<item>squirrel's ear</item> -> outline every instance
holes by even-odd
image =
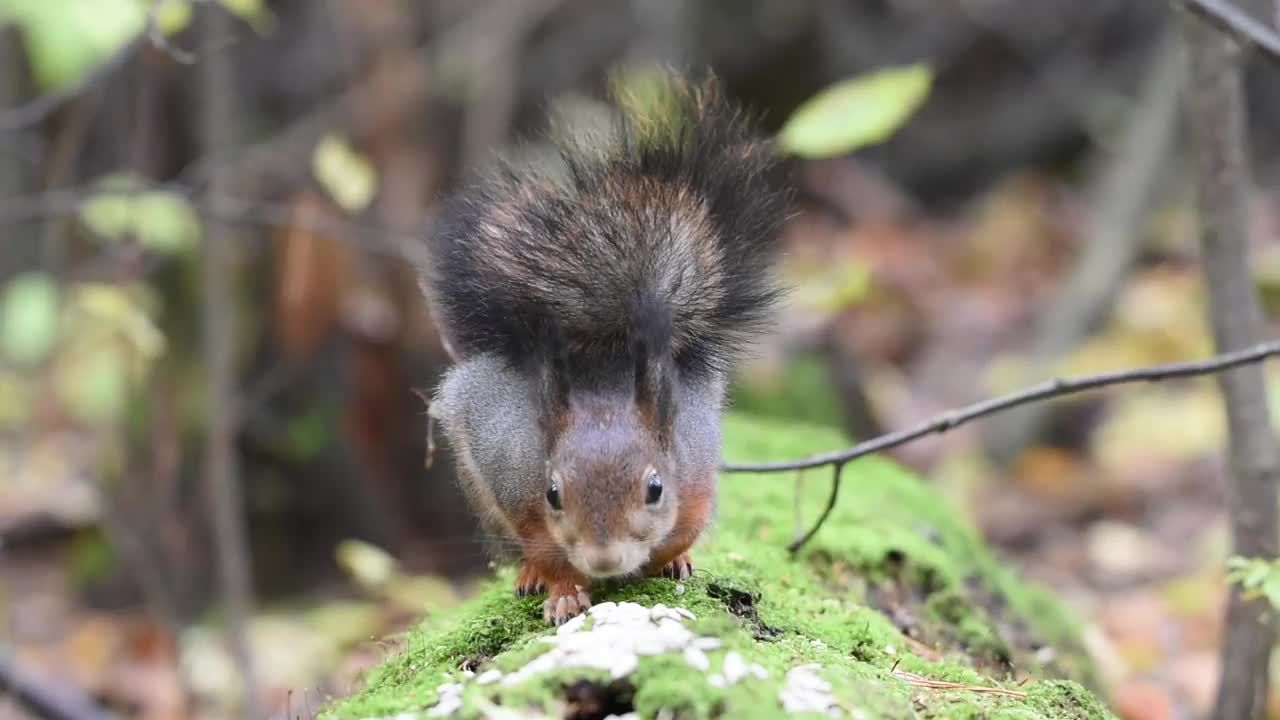
[[[570,370],[568,357],[559,342],[543,346],[558,349],[548,352],[539,359],[539,388],[542,400],[542,415],[541,420],[546,450],[551,450],[568,425],[570,410]]]
[[[643,421],[657,437],[664,449],[670,446],[674,416],[674,402],[670,364],[665,362],[660,354],[650,352],[647,345],[642,342],[635,345],[635,402]]]

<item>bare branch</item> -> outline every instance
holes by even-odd
[[[1280,35],[1264,24],[1256,20],[1243,10],[1224,0],[1176,0],[1188,10],[1210,24],[1231,35],[1239,42],[1261,49],[1271,61],[1280,63]]]
[[[0,110],[0,132],[11,132],[39,123],[66,103],[75,98],[103,79],[109,76],[126,63],[141,45],[141,39],[135,39],[119,49],[109,58],[85,74],[79,81],[60,89],[43,94],[24,104],[15,108]]]
[[[1176,363],[1137,369],[1051,380],[1014,393],[990,399],[944,413],[911,428],[883,435],[845,449],[789,461],[762,463],[727,463],[720,468],[727,473],[772,473],[832,466],[834,471],[830,495],[823,512],[811,528],[788,546],[789,552],[797,552],[818,532],[829,516],[837,500],[844,466],[853,460],[865,455],[902,445],[928,435],[941,433],[976,419],[1030,403],[1118,384],[1158,381],[1217,373],[1228,369],[1259,362],[1268,357],[1280,355],[1280,341],[1273,341],[1235,352],[1226,353],[1204,361]]]
[[[1136,369],[1050,380],[1014,393],[986,400],[944,413],[908,429],[886,434],[841,450],[789,461],[762,463],[730,463],[722,466],[722,471],[730,473],[772,473],[848,463],[861,456],[902,445],[928,435],[941,433],[976,419],[1029,403],[1119,384],[1158,381],[1217,373],[1227,369],[1258,362],[1269,357],[1280,355],[1280,341],[1272,341],[1239,351],[1227,353],[1202,361],[1169,364]]]

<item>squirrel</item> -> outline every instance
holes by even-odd
[[[498,171],[446,198],[427,244],[421,280],[442,344],[452,360],[428,405],[453,453],[464,494],[497,552],[522,561],[516,579],[517,596],[545,594],[544,620],[559,625],[590,607],[590,582],[641,577],[689,578],[694,568],[688,551],[714,516],[723,412],[728,378],[754,338],[771,323],[775,305],[784,292],[774,270],[791,197],[770,142],[755,132],[751,117],[726,99],[714,76],[697,82],[669,73],[662,75],[655,103],[644,105],[613,87],[614,124],[604,138],[553,137],[562,172],[556,174],[499,163]]]

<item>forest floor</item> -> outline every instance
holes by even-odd
[[[1027,577],[1048,586],[1090,623],[1086,639],[1115,712],[1127,720],[1204,717],[1215,689],[1225,587],[1221,570],[1229,548],[1225,525],[1225,424],[1212,378],[1119,388],[1056,404],[1049,436],[1001,466],[982,453],[983,434],[995,426],[978,423],[903,448],[893,456],[934,484],[973,522],[997,552]],[[1183,201],[1158,210],[1142,231],[1145,250],[1101,325],[1052,367],[1027,372],[1025,358],[1042,315],[1084,240],[1088,213],[1073,191],[1040,175],[1018,174],[999,184],[981,201],[950,219],[918,218],[908,212],[872,214],[849,226],[811,214],[796,222],[790,273],[803,284],[775,347],[803,346],[826,334],[858,365],[857,380],[880,428],[901,428],[931,415],[1053,375],[1082,373],[1198,358],[1211,353],[1191,215]],[[186,690],[210,709],[237,692],[232,665],[211,631],[188,632],[179,644],[148,609],[90,610],[74,591],[81,575],[101,563],[91,544],[72,541],[47,551],[5,557],[1,603],[19,662],[87,688],[139,717],[157,720],[189,716],[181,678],[193,679]],[[365,546],[348,546],[341,561],[356,582],[263,612],[252,625],[266,699],[277,717],[307,717],[327,700],[358,689],[360,674],[398,649],[397,635],[423,613],[447,609],[469,593],[472,585],[399,575],[386,557]],[[787,358],[768,353],[748,374],[739,405],[799,420],[843,427],[848,396],[819,353]],[[12,517],[38,506],[71,518],[82,511],[82,499],[59,483],[59,462],[76,438],[47,438],[35,446],[47,472],[28,496],[20,482],[0,490],[0,515]],[[1255,271],[1270,318],[1280,304],[1280,250],[1275,209],[1258,202]],[[24,717],[11,702],[0,698],[0,718]],[[825,479],[814,475],[805,492],[820,492]]]
[[[1049,586],[1092,623],[1088,639],[1118,715],[1131,720],[1205,717],[1218,681],[1218,648],[1225,597],[1223,566],[1230,548],[1226,525],[1225,420],[1213,378],[1129,386],[1054,403],[1047,433],[1001,466],[981,451],[984,442],[1010,429],[985,420],[903,448],[894,454],[949,494],[1000,553],[1029,578]],[[961,217],[945,222],[870,217],[849,230],[819,221],[810,226],[814,235],[827,237],[824,249],[800,261],[806,271],[833,278],[860,269],[869,280],[859,306],[834,320],[838,340],[857,358],[872,413],[883,428],[908,427],[943,411],[1054,377],[1200,358],[1211,353],[1192,211],[1183,198],[1158,208],[1139,232],[1143,250],[1098,328],[1068,345],[1076,349],[1040,369],[1028,369],[1027,348],[1035,344],[1039,326],[1087,233],[1088,211],[1072,191],[1040,176],[1021,174],[1010,177]],[[1254,270],[1268,318],[1276,320],[1280,225],[1273,203],[1255,201]],[[828,403],[791,403],[795,415],[814,413],[839,421],[841,409]],[[778,398],[758,393],[750,401],[768,405]],[[1272,695],[1272,716],[1280,716],[1280,695]],[[1270,367],[1271,388],[1280,378]]]

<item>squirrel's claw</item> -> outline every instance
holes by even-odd
[[[692,559],[688,553],[681,553],[669,563],[661,568],[656,575],[677,580],[684,580],[688,579],[692,576],[693,568]]]
[[[585,589],[580,585],[574,585],[565,587],[555,587],[549,593],[549,597],[544,603],[544,619],[554,625],[561,625],[589,608],[591,604],[589,596]]]
[[[537,571],[533,569],[528,563],[522,565],[518,574],[515,585],[516,595],[519,597],[527,597],[542,594],[546,589],[545,583]]]
[[[516,595],[521,598],[525,597],[529,597],[545,593],[545,585],[540,581],[535,581],[531,584],[525,585],[517,585],[516,590]]]

